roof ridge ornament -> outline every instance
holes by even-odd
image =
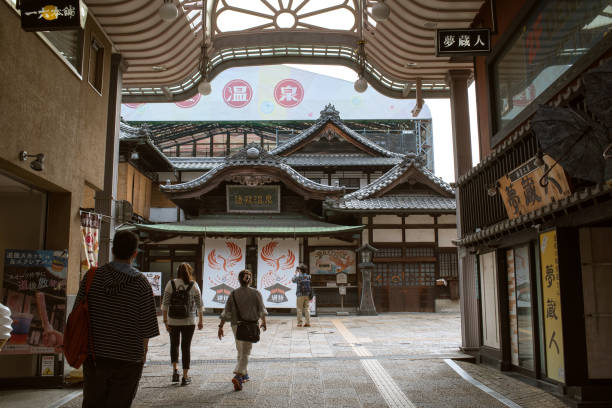
[[[323,121],[331,119],[335,119],[340,120],[340,118],[339,111],[336,110],[334,105],[332,103],[328,103],[322,111],[320,111],[321,117],[320,115],[319,121]]]
[[[249,161],[256,161],[262,163],[271,163],[276,164],[281,163],[285,163],[286,159],[282,157],[268,153],[259,143],[251,142],[241,149],[234,155],[225,157],[224,161],[229,164],[234,164]]]

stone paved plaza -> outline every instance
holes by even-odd
[[[171,383],[171,370],[169,362],[169,339],[165,331],[151,342],[149,357],[134,405],[138,407],[360,407],[366,408],[401,407],[433,408],[438,407],[566,407],[560,399],[490,368],[460,360],[468,357],[460,352],[460,321],[458,313],[401,313],[369,317],[353,316],[345,317],[327,316],[313,317],[311,328],[298,328],[293,317],[269,316],[268,331],[263,334],[261,342],[254,345],[249,368],[251,379],[241,392],[235,392],[230,381],[235,361],[234,339],[228,335],[220,342],[216,337],[218,318],[206,316],[204,329],[195,333],[192,350],[192,384],[184,387]],[[0,407],[45,406],[28,404],[8,392],[0,393]],[[459,375],[449,364],[450,359],[490,392],[485,392]],[[51,404],[46,406],[81,407],[81,396],[77,395],[65,404]],[[511,400],[504,403],[490,394],[500,395]]]

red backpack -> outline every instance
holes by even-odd
[[[92,267],[88,273],[85,290],[85,295],[77,305],[75,305],[68,318],[64,335],[64,342],[63,349],[66,360],[72,367],[79,368],[87,358],[90,353],[93,357],[93,347],[90,343],[90,325],[88,303],[87,296],[96,271],[96,267]]]

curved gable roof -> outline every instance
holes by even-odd
[[[345,190],[341,187],[325,185],[315,182],[303,176],[287,164],[285,159],[275,155],[266,152],[258,145],[254,143],[248,145],[233,156],[228,157],[222,162],[203,175],[191,181],[173,185],[164,185],[160,186],[160,191],[171,194],[192,192],[207,185],[217,176],[225,170],[231,169],[246,168],[252,170],[259,168],[273,168],[279,170],[296,183],[311,191],[334,193],[341,193]]]
[[[381,177],[368,185],[358,190],[344,196],[342,200],[363,199],[370,198],[381,194],[393,187],[393,183],[408,172],[413,169],[424,176],[424,180],[429,186],[438,191],[443,195],[451,196],[454,195],[454,189],[440,178],[436,176],[424,166],[424,159],[413,153],[408,153],[400,164],[395,166]]]
[[[330,102],[321,112],[321,115],[314,125],[308,128],[298,135],[289,140],[288,142],[270,151],[271,154],[278,155],[289,154],[314,135],[324,127],[328,123],[332,123],[336,126],[348,137],[358,144],[362,145],[366,151],[372,151],[383,157],[396,158],[404,158],[403,154],[392,152],[385,149],[354,131],[344,124],[340,119],[339,113]]]

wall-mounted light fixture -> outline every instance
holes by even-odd
[[[500,186],[499,182],[496,181],[494,184],[488,186],[487,190],[487,194],[491,197],[494,197],[497,193]]]
[[[390,10],[389,6],[384,3],[384,0],[382,0],[373,6],[371,10],[373,19],[378,22],[384,21],[388,18],[390,14]]]
[[[159,14],[162,19],[167,22],[171,22],[178,17],[178,10],[177,6],[173,2],[173,0],[164,0],[164,4],[159,8]]]
[[[21,151],[19,154],[19,159],[22,161],[26,161],[29,157],[33,157],[37,158],[31,163],[30,162],[30,167],[34,170],[38,171],[42,171],[44,168],[44,161],[45,157],[44,153],[41,153],[33,155],[28,154],[26,151]]]
[[[133,160],[137,160],[141,157],[139,157],[139,153],[136,151],[132,151],[130,155],[130,159]]]

